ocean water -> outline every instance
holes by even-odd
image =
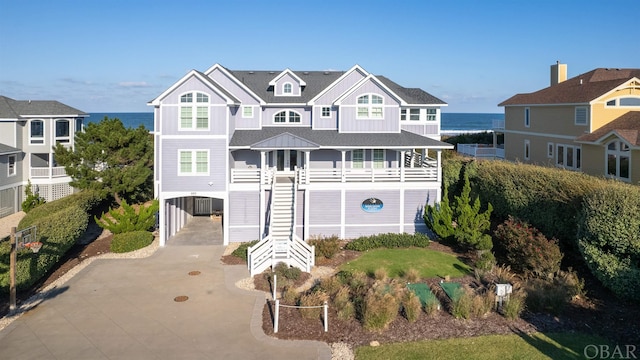
[[[474,132],[488,130],[492,129],[493,120],[504,120],[504,114],[498,113],[441,113],[441,131],[445,133],[451,133]],[[149,112],[138,112],[136,113],[91,113],[88,122],[99,122],[106,116],[110,118],[117,118],[121,120],[126,128],[136,128],[141,125],[150,130],[153,130],[153,113]]]

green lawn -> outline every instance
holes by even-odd
[[[398,343],[385,345],[377,347],[364,346],[356,349],[355,354],[356,360],[399,359],[407,360],[414,359],[479,359],[584,359],[585,346],[591,345],[586,351],[593,349],[593,345],[607,345],[612,346],[610,342],[600,337],[576,333],[536,333],[531,335],[524,334],[502,335],[494,335],[466,338],[458,338],[443,340],[428,340],[417,342]],[[587,353],[591,357],[593,354]]]
[[[458,260],[455,256],[426,248],[409,248],[407,249],[376,249],[365,252],[357,259],[344,264],[340,268],[340,270],[352,271],[359,270],[372,274],[375,270],[383,267],[387,269],[388,275],[392,277],[396,277],[400,276],[409,269],[412,268],[420,272],[422,278],[444,277],[448,275],[453,278],[463,276],[467,274],[471,271],[469,266]]]

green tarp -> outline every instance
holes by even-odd
[[[412,284],[407,284],[407,288],[412,291],[416,294],[420,300],[423,307],[425,307],[427,303],[436,302],[439,307],[440,303],[436,297],[431,291],[428,285],[424,283],[416,283]]]
[[[458,289],[461,289],[461,285],[460,283],[448,282],[443,282],[445,283],[440,283],[440,285],[444,291],[451,300],[455,300],[459,297],[461,293]]]

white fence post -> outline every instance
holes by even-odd
[[[324,311],[324,332],[327,332],[328,330],[328,306],[327,301],[324,301],[323,309]]]
[[[275,305],[274,326],[274,333],[277,333],[278,331],[278,326],[279,308],[279,300],[276,299],[275,301]]]
[[[277,295],[276,291],[277,287],[277,274],[274,274],[273,277],[273,299],[276,300],[277,300]]]

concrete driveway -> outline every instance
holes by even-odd
[[[158,249],[152,256],[142,259],[97,259],[67,282],[50,292],[47,299],[21,316],[0,332],[0,359],[331,359],[331,352],[328,344],[312,341],[284,341],[266,337],[261,328],[261,316],[266,294],[259,292],[251,292],[235,288],[235,282],[249,276],[245,266],[223,266],[220,261],[224,245],[188,245],[182,241],[181,246],[169,246]]]

